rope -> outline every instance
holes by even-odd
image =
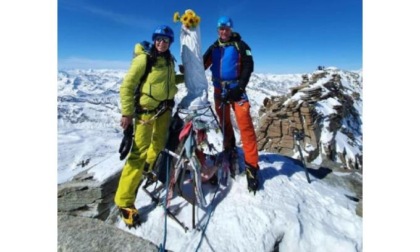
[[[164,204],[165,213],[164,218],[164,234],[163,241],[159,246],[159,251],[162,252],[166,251],[165,248],[166,244],[167,228],[167,202],[169,190],[169,163],[167,159],[167,174],[167,178],[165,184],[166,190],[166,194]],[[208,217],[203,229],[203,230],[198,246],[195,251],[198,251],[202,243],[208,225],[211,217],[215,208],[213,203],[214,203],[217,194],[220,188],[220,183],[218,183],[216,190],[210,203],[210,208],[208,213]],[[222,108],[223,114],[222,127],[223,140],[225,136],[224,127],[225,119],[224,102],[222,102]],[[212,108],[208,107],[204,112],[200,113],[195,113],[193,117],[193,118],[199,116],[206,116],[206,112]],[[157,119],[153,117],[151,119],[145,122],[142,121],[141,123],[147,123],[149,122],[153,119]],[[217,121],[217,119],[212,110],[212,114],[218,124],[220,125]],[[178,109],[179,114],[180,113],[187,114],[186,112],[183,112]],[[168,154],[166,158],[168,159]]]
[[[205,224],[203,230],[199,243],[195,251],[197,252],[201,246],[204,236],[212,214],[214,210],[215,209],[213,204],[217,193],[219,190],[220,186],[220,182],[217,184],[217,188],[215,193],[210,203],[210,208],[209,215]],[[223,142],[224,144],[225,133],[225,129],[224,131],[225,125],[225,107],[224,109],[225,104],[223,101],[221,105],[222,111],[222,126]],[[218,179],[220,180],[220,178]]]
[[[215,209],[213,203],[215,199],[215,197],[220,187],[220,183],[219,182],[216,190],[210,203],[210,208],[209,215],[206,222],[205,226],[204,226],[202,234],[198,245],[195,251],[197,252],[200,247],[204,237],[207,227],[209,223],[209,221],[214,210]]]
[[[140,123],[144,125],[147,124],[151,125],[149,124],[154,121],[168,109],[170,107],[164,106],[155,114],[155,115],[148,120],[139,120]]]
[[[167,202],[169,183],[169,157],[170,156],[166,155],[166,166],[167,164],[166,171],[166,183],[165,181],[166,193],[164,203],[164,212],[165,210],[164,218],[164,232],[163,243],[160,244],[159,249],[160,252],[164,252],[166,251],[165,247],[166,245],[167,227]]]
[[[178,113],[186,115],[183,119],[187,119],[191,120],[196,117],[203,116],[209,117],[211,116],[207,114],[207,111],[211,110],[211,107],[204,107],[206,108],[202,108],[194,110],[194,114],[191,114],[191,111],[188,110],[182,111],[182,109],[178,109]],[[198,111],[204,111],[199,113],[198,112]],[[217,122],[217,119],[216,120]]]

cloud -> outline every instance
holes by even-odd
[[[59,59],[58,62],[58,69],[127,69],[129,66],[130,62],[126,61],[100,60],[83,58],[75,57],[72,57],[64,59]]]

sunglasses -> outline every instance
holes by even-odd
[[[219,29],[218,30],[222,31],[226,31],[232,29],[230,27],[226,26],[221,26],[217,28]]]
[[[169,43],[170,41],[171,40],[167,37],[156,37],[155,41],[159,42],[163,42],[162,41],[166,43]]]

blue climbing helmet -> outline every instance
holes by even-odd
[[[226,16],[222,16],[218,19],[217,26],[218,28],[223,27],[228,27],[232,29],[233,27],[233,23],[232,19]]]
[[[159,36],[164,36],[169,38],[171,44],[174,40],[174,33],[172,29],[169,26],[163,25],[159,26],[154,30],[154,32],[152,36],[152,40],[155,41],[156,37]]]

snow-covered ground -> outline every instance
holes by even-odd
[[[319,178],[311,176],[312,184],[307,183],[303,168],[293,159],[276,154],[260,152],[260,176],[261,188],[255,196],[249,193],[246,187],[246,178],[240,175],[226,187],[222,187],[216,192],[216,187],[204,186],[207,202],[213,202],[208,206],[199,208],[196,214],[196,222],[203,228],[209,219],[206,231],[191,230],[192,207],[182,198],[178,197],[171,200],[170,207],[179,209],[177,217],[189,227],[190,231],[186,232],[173,220],[168,217],[166,227],[163,208],[159,206],[147,214],[147,221],[138,228],[129,230],[121,221],[117,221],[116,226],[159,245],[165,245],[166,249],[174,251],[217,251],[272,251],[277,244],[279,251],[363,251],[362,218],[356,215],[356,202],[351,199],[356,194],[343,187],[333,187]],[[118,89],[122,74],[116,71],[60,72],[58,82],[59,97],[58,112],[58,165],[57,182],[62,183],[69,180],[76,174],[88,168],[99,181],[123,167],[117,152],[123,134],[119,128]],[[299,83],[298,78],[293,79],[281,76],[254,75],[254,78],[265,78],[265,83],[277,83],[278,92],[269,87],[258,87],[261,94],[265,88],[270,95],[280,94],[289,87]],[[140,211],[149,207],[152,200],[140,189],[135,205]],[[176,100],[186,94],[182,86]],[[249,88],[257,90],[256,83],[252,82]]]

